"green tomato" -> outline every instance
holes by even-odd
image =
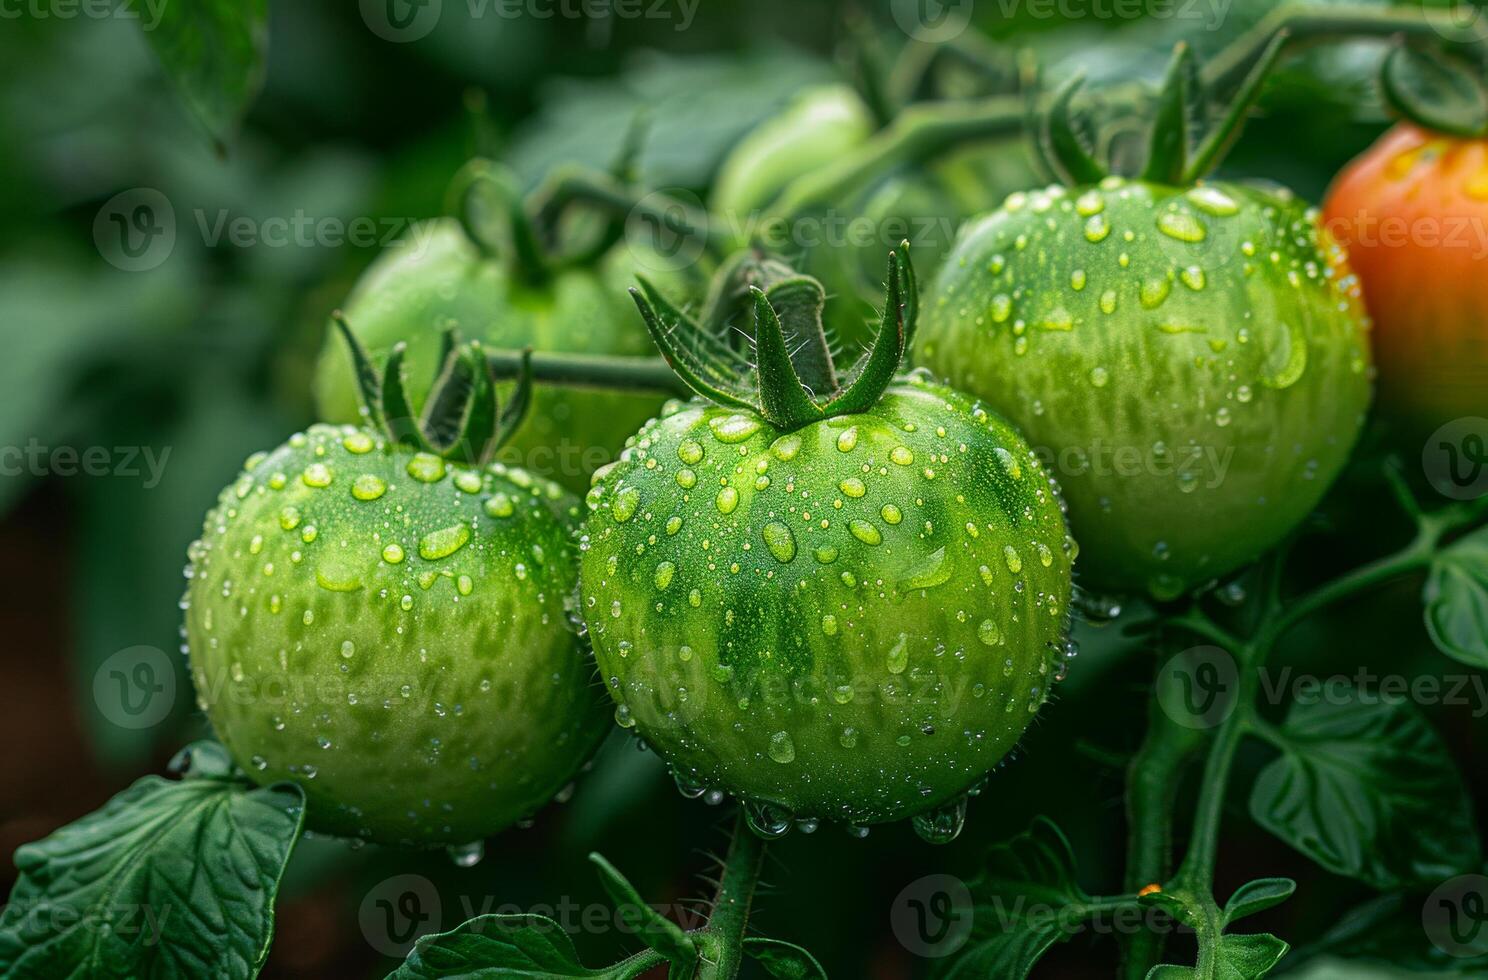
[[[1050,463],[1069,504],[1074,531],[1082,546],[1082,583],[1099,589],[1148,590],[1162,599],[1234,570],[1272,546],[1312,510],[1348,458],[1370,401],[1370,355],[1359,287],[1336,243],[1318,227],[1313,213],[1288,195],[1217,183],[1184,189],[1110,178],[1098,187],[1012,195],[1002,209],[968,226],[926,298],[915,359],[1012,419]]]
[[[669,292],[702,273],[696,269],[654,273],[623,244],[607,256],[600,269],[562,269],[541,285],[529,285],[515,278],[501,259],[483,257],[454,219],[440,219],[420,224],[369,267],[342,308],[354,332],[380,365],[396,342],[406,341],[410,397],[422,399],[438,366],[443,330],[451,326],[494,349],[518,349],[530,345],[538,352],[643,355],[655,352],[626,293],[638,267]],[[627,436],[658,409],[660,396],[549,386],[537,388],[528,421],[502,453],[503,460],[582,491],[594,469],[613,459]],[[361,417],[351,365],[339,338],[328,329],[314,384],[322,418],[334,422],[355,422]]]
[[[754,414],[693,402],[646,426],[616,464],[596,476],[581,546],[581,612],[620,725],[634,728],[670,763],[682,786],[726,790],[751,802],[757,827],[779,833],[792,815],[867,824],[919,815],[922,829],[957,830],[966,794],[1015,744],[1061,674],[1070,599],[1073,542],[1068,538],[1057,492],[1021,437],[1006,422],[954,390],[917,377],[895,383],[873,409],[782,433]]]
[[[853,89],[843,84],[812,88],[800,94],[783,112],[759,125],[732,150],[721,167],[710,199],[713,213],[745,221],[769,205],[792,180],[832,164],[867,140],[876,128],[870,111]]]
[[[238,764],[259,783],[296,781],[307,793],[309,826],[327,833],[391,843],[458,845],[479,839],[531,814],[574,777],[608,727],[589,660],[564,611],[577,574],[572,535],[579,503],[554,483],[502,465],[471,469],[392,445],[363,429],[317,425],[272,452],[253,457],[207,517],[202,537],[191,548],[184,629],[199,703]]]

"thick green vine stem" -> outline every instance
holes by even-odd
[[[692,392],[660,357],[529,353],[525,351],[496,349],[486,351],[488,364],[496,381],[509,381],[521,377],[524,363],[530,367],[532,379],[535,383],[622,391],[667,394],[688,397]]]
[[[766,841],[750,829],[742,810],[732,833],[729,852],[725,858],[707,925],[693,935],[700,954],[697,980],[730,980],[737,976],[745,958],[744,939],[766,851]]]
[[[1183,630],[1226,649],[1237,662],[1239,684],[1236,706],[1211,736],[1183,731],[1162,712],[1153,711],[1146,740],[1130,768],[1127,797],[1129,819],[1128,886],[1156,891],[1160,903],[1196,932],[1199,952],[1194,976],[1208,980],[1219,976],[1220,938],[1226,919],[1213,891],[1219,832],[1231,774],[1239,746],[1249,736],[1264,733],[1264,723],[1256,711],[1260,672],[1277,643],[1289,630],[1321,610],[1381,584],[1426,569],[1447,539],[1488,517],[1488,497],[1426,513],[1413,503],[1406,509],[1418,526],[1414,539],[1399,551],[1363,566],[1290,601],[1282,600],[1278,583],[1287,548],[1277,550],[1264,574],[1257,617],[1245,636],[1235,635],[1211,619],[1197,604],[1165,621],[1167,627]],[[1208,744],[1193,821],[1182,864],[1169,876],[1175,786],[1205,740]],[[1145,977],[1161,956],[1161,938],[1142,934],[1127,942],[1123,976],[1129,980]]]
[[[902,242],[899,251],[889,253],[883,324],[871,347],[848,372],[838,374],[821,321],[826,296],[820,283],[805,275],[782,275],[748,288],[754,312],[753,360],[671,303],[661,292],[642,279],[640,288],[630,290],[654,341],[672,370],[696,393],[718,404],[752,410],[786,432],[826,418],[865,411],[876,403],[898,372],[905,351],[912,341],[918,302],[917,287],[908,254],[908,242]]]
[[[478,341],[462,345],[454,331],[444,332],[441,366],[421,414],[416,416],[407,398],[402,368],[407,346],[401,342],[392,349],[381,375],[340,311],[334,312],[333,319],[348,346],[367,424],[383,430],[390,440],[458,462],[481,466],[490,461],[521,425],[531,405],[531,349],[521,353],[516,388],[506,406],[499,406],[495,375]]]

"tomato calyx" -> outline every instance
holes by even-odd
[[[1196,120],[1204,117],[1197,107],[1206,103],[1211,92],[1206,92],[1191,49],[1185,42],[1176,45],[1161,89],[1149,135],[1146,161],[1139,180],[1175,186],[1191,185],[1215,169],[1238,138],[1246,116],[1255,103],[1290,36],[1285,28],[1275,33],[1223,111],[1219,121],[1201,136],[1194,131]],[[1058,180],[1070,186],[1095,184],[1111,174],[1110,161],[1101,161],[1088,146],[1072,104],[1085,79],[1078,73],[1056,91],[1047,110],[1036,119],[1036,130],[1030,137],[1043,163]]]
[[[497,376],[479,341],[462,344],[455,330],[444,331],[440,368],[421,413],[416,415],[408,399],[402,369],[407,347],[402,341],[393,347],[381,374],[339,310],[332,317],[349,349],[364,416],[370,425],[383,431],[391,441],[416,451],[434,454],[452,462],[484,466],[523,423],[530,406],[532,388],[531,347],[522,350],[515,391],[503,407],[496,392]]]
[[[1381,92],[1388,106],[1398,115],[1428,130],[1464,139],[1488,138],[1488,87],[1483,78],[1484,65],[1470,65],[1459,59],[1440,52],[1428,52],[1403,44],[1396,47],[1384,61],[1380,75]]]
[[[762,274],[745,285],[754,320],[753,351],[741,351],[728,338],[682,311],[643,278],[631,293],[657,346],[676,375],[697,394],[720,405],[749,409],[783,431],[793,431],[830,417],[863,412],[874,406],[892,381],[913,338],[918,302],[917,286],[905,242],[889,255],[882,325],[872,344],[846,372],[838,372],[822,321],[825,293],[818,280],[770,265],[757,268]]]

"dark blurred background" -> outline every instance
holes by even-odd
[[[378,248],[304,240],[270,241],[272,222],[373,219],[380,235],[442,211],[448,179],[477,150],[503,158],[531,185],[558,162],[609,164],[637,107],[647,106],[652,127],[640,161],[645,183],[705,191],[721,157],[742,134],[812,82],[852,77],[843,65],[849,13],[860,14],[889,49],[908,43],[886,3],[859,7],[802,0],[702,0],[698,7],[646,0],[659,16],[625,17],[598,3],[546,18],[449,0],[429,32],[398,40],[350,0],[270,0],[267,77],[239,132],[220,148],[177,98],[136,20],[29,0],[0,7],[0,446],[45,448],[52,463],[0,478],[0,741],[0,854],[84,815],[207,729],[180,672],[171,714],[146,728],[111,723],[94,692],[101,666],[118,652],[145,645],[177,657],[183,554],[215,496],[247,456],[313,421],[308,378],[326,319]],[[972,806],[966,832],[951,846],[929,847],[904,826],[879,827],[861,842],[829,826],[775,845],[757,926],[813,950],[834,977],[907,978],[927,966],[895,940],[888,911],[903,888],[927,874],[973,875],[983,850],[1048,813],[1069,833],[1089,892],[1119,891],[1124,837],[1121,767],[1143,733],[1154,642],[1124,637],[1117,626],[1081,629],[1082,652],[1054,703]],[[268,977],[380,976],[390,968],[359,925],[359,909],[388,876],[415,872],[438,885],[445,929],[482,910],[604,901],[584,856],[602,850],[656,902],[698,896],[731,814],[679,796],[658,759],[615,736],[566,802],[490,842],[483,862],[462,869],[442,854],[404,853],[311,838],[300,846],[287,873]],[[1380,48],[1357,44],[1294,61],[1274,86],[1227,171],[1281,182],[1316,201],[1333,173],[1384,129],[1370,81]],[[1123,19],[1098,3],[983,2],[975,4],[975,29],[1008,45],[1035,48],[1055,78],[1077,65],[1098,79],[1153,78],[1175,38],[1188,37],[1203,52],[1223,46],[1270,9],[1259,0],[1170,5],[1170,15]],[[1407,583],[1296,632],[1279,659],[1313,671],[1451,672],[1420,628],[1418,583]],[[1324,873],[1249,823],[1238,792],[1221,849],[1220,895],[1248,878],[1285,874],[1299,879],[1298,897],[1255,923],[1303,947],[1319,942],[1345,911],[1372,898],[1362,886]],[[1301,579],[1371,557],[1402,539],[1368,445],[1323,510],[1328,535],[1298,549]],[[95,244],[95,224],[118,194],[163,194],[177,218],[170,254],[142,272]],[[1485,724],[1471,705],[1427,708],[1486,805],[1481,755]],[[1110,976],[1116,948],[1109,938],[1084,935],[1054,950],[1036,976]],[[637,947],[612,929],[576,935],[585,962],[601,964]],[[1313,957],[1295,975],[1365,978],[1397,975]],[[58,447],[109,460],[106,475],[69,474]],[[264,233],[247,245],[216,237],[221,224],[244,217]],[[484,96],[483,124],[472,121],[472,92]]]

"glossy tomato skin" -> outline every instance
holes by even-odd
[[[416,225],[406,239],[392,246],[367,269],[342,308],[354,332],[380,364],[397,341],[408,342],[406,369],[410,395],[418,405],[437,371],[443,329],[456,326],[465,340],[478,340],[494,349],[518,349],[530,345],[538,352],[643,355],[655,352],[625,290],[634,283],[637,264],[623,242],[598,269],[561,270],[539,286],[515,280],[504,261],[481,256],[455,219],[440,219]],[[540,385],[526,423],[502,451],[501,460],[583,491],[593,470],[614,458],[626,437],[659,408],[660,396]],[[359,405],[347,352],[337,333],[328,330],[314,383],[321,415],[326,421],[348,423],[359,420]],[[641,268],[671,294],[683,279],[701,278],[702,270],[654,271]]]
[[[1069,504],[1074,533],[1082,545],[1082,584],[1099,590],[1148,591],[1164,599],[1234,570],[1276,543],[1312,509],[1343,465],[1362,425],[1371,390],[1367,319],[1342,251],[1291,196],[1220,183],[1182,189],[1111,179],[1097,187],[1013,195],[1002,209],[969,225],[925,299],[915,358],[1014,421],[1049,460]]]
[[[1488,139],[1460,139],[1429,132],[1402,122],[1341,173],[1326,197],[1324,224],[1344,245],[1361,282],[1372,319],[1382,407],[1413,429],[1431,430],[1456,417],[1483,414],[1488,398],[1488,202]]]
[[[191,672],[202,708],[237,763],[260,784],[294,780],[306,791],[309,826],[325,833],[397,844],[464,844],[487,836],[536,811],[573,777],[609,726],[591,663],[564,610],[577,573],[572,537],[579,503],[555,484],[500,465],[477,471],[397,448],[359,428],[319,425],[250,463],[223,495],[191,550],[185,621]]]
[[[895,383],[875,408],[783,434],[755,415],[693,402],[647,425],[614,466],[596,477],[581,545],[581,609],[618,721],[633,728],[668,761],[682,784],[719,789],[796,814],[862,824],[901,819],[957,800],[1014,746],[1060,673],[1069,610],[1072,552],[1056,490],[1015,430],[969,398],[939,384],[915,378]]]

